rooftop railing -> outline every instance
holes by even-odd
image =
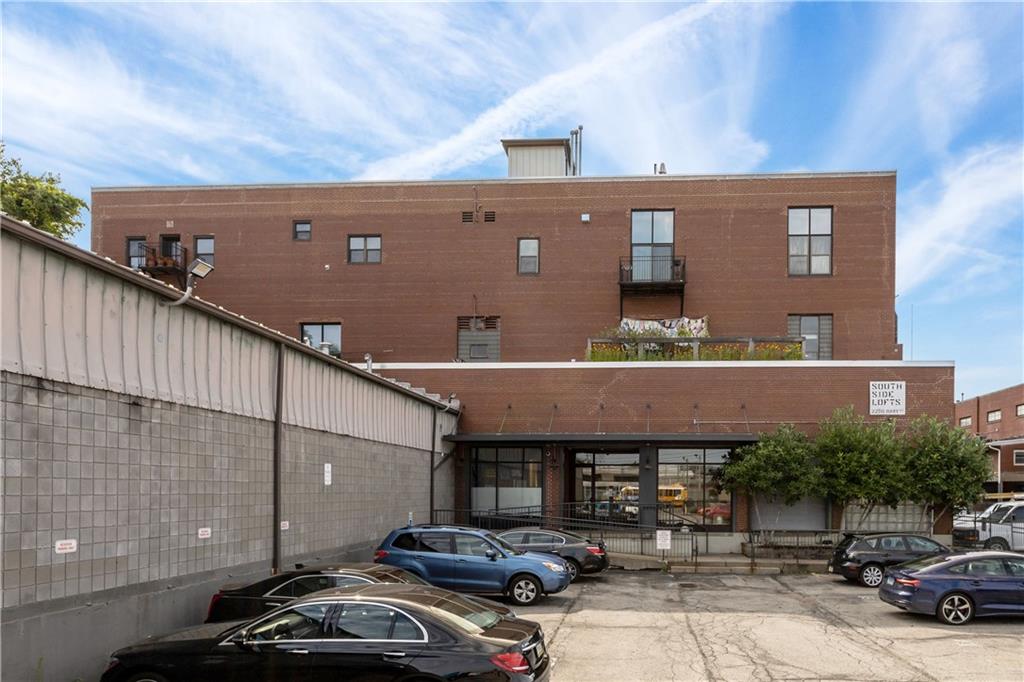
[[[588,339],[587,356],[588,361],[716,361],[759,360],[800,360],[804,358],[804,336],[785,336],[781,337],[759,336],[674,337],[654,336],[632,336],[610,337]]]

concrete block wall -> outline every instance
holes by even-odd
[[[0,381],[3,404],[3,508],[0,586],[2,593],[2,679],[7,680],[97,679],[111,651],[151,635],[202,622],[211,594],[224,582],[269,576],[272,552],[272,422],[3,372]],[[375,545],[388,530],[404,524],[410,509],[418,522],[428,520],[429,452],[286,426],[282,508],[291,528],[282,533],[284,565],[313,557],[329,560],[368,560]],[[435,472],[436,489],[449,496],[454,486],[450,464]],[[56,554],[55,542],[76,539],[75,553]],[[323,487],[323,462],[332,463],[332,486]],[[199,537],[199,528],[210,529],[209,537]]]

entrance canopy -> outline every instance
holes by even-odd
[[[530,432],[528,433],[461,433],[443,437],[445,441],[484,444],[539,442],[562,445],[591,444],[635,444],[658,443],[714,444],[735,445],[757,442],[758,438],[757,434],[745,433],[546,433]]]

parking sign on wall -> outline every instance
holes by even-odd
[[[906,381],[871,381],[869,389],[869,415],[906,415]]]

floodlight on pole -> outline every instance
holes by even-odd
[[[193,291],[195,282],[195,278],[203,279],[214,270],[214,266],[201,259],[196,258],[189,264],[186,285],[186,289],[184,293],[180,298],[173,302],[169,303],[161,300],[161,305],[165,305],[170,307],[182,305],[191,298]]]

